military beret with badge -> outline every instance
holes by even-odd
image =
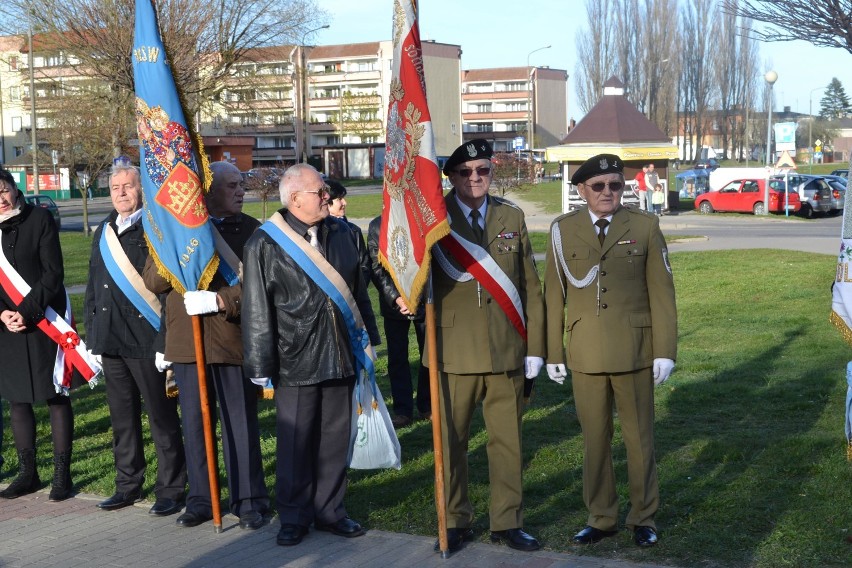
[[[488,141],[484,139],[474,139],[459,146],[452,154],[446,162],[442,170],[445,175],[449,176],[455,167],[469,161],[481,159],[490,159],[493,155],[493,151],[492,147]]]
[[[620,157],[612,154],[600,154],[590,158],[582,164],[578,168],[571,177],[571,183],[575,186],[591,178],[599,175],[615,173],[623,175],[623,163]]]

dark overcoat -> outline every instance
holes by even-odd
[[[11,333],[4,325],[0,325],[0,359],[3,363],[3,369],[0,373],[0,397],[13,402],[32,403],[46,400],[56,395],[53,379],[53,370],[58,346],[35,325],[44,318],[46,307],[51,306],[61,316],[65,311],[64,270],[58,232],[54,219],[47,210],[24,204],[20,214],[0,223],[2,235],[2,251],[6,258],[31,288],[18,307],[4,290],[0,287],[0,311],[10,310],[21,312],[28,328],[22,333]]]

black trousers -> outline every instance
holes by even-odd
[[[329,380],[310,386],[279,386],[275,391],[277,420],[276,505],[281,524],[295,524],[307,527],[313,522],[318,525],[334,523],[347,515],[343,502],[347,484],[348,453],[351,430],[352,396],[354,388],[354,378]]]
[[[396,319],[385,317],[384,321],[388,358],[388,372],[391,388],[393,410],[394,414],[406,416],[410,418],[413,416],[414,394],[411,375],[409,357],[409,331],[410,325],[414,325],[420,355],[422,356],[425,336],[425,322],[421,320]],[[416,398],[417,410],[422,414],[429,413],[431,408],[430,390],[428,369],[418,360],[418,380]]]
[[[153,359],[138,359],[112,356],[104,354],[102,359],[107,399],[113,431],[113,449],[116,471],[115,483],[117,491],[127,493],[142,492],[146,465],[142,427],[142,403],[143,399],[157,458],[157,476],[154,489],[155,497],[183,500],[187,479],[184,449],[176,398],[167,398],[165,388],[165,375],[157,370]]]
[[[238,517],[252,510],[264,514],[269,508],[269,500],[264,478],[260,445],[256,387],[243,376],[241,366],[212,364],[207,366],[208,399],[211,407],[211,420],[215,438],[216,418],[215,407],[218,399],[221,438],[230,496],[230,512]],[[207,516],[212,514],[209,481],[196,365],[175,363],[173,367],[178,388],[185,441],[186,460],[190,487],[185,511]]]

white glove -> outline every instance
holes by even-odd
[[[215,313],[219,311],[216,292],[204,291],[187,291],[184,296],[184,303],[188,315],[200,315],[210,313]]]
[[[172,362],[165,360],[164,354],[157,352],[155,355],[155,366],[159,372],[164,372],[168,369],[172,367]]]
[[[250,379],[252,383],[256,385],[261,387],[265,387],[269,384],[271,383],[271,378],[267,377],[261,377],[259,378],[252,378]]]
[[[93,354],[92,350],[88,350],[88,353],[91,359],[95,361],[98,365],[102,367],[102,356],[97,354]]]
[[[675,363],[673,360],[665,358],[655,358],[653,365],[653,374],[655,386],[658,386],[667,380],[674,369]]]
[[[543,358],[534,356],[528,356],[524,358],[525,368],[525,379],[531,379],[536,378],[540,372],[544,362]]]
[[[546,364],[546,370],[549,378],[560,385],[564,383],[565,378],[567,375],[567,371],[564,364]]]

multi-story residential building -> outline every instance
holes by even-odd
[[[464,139],[485,138],[491,141],[496,151],[512,151],[514,138],[524,137],[526,149],[540,148],[559,143],[568,132],[567,109],[567,83],[568,75],[566,71],[544,67],[511,67],[503,68],[465,70],[462,74],[462,116],[464,127]]]
[[[200,105],[198,128],[217,156],[230,157],[239,154],[242,168],[251,141],[251,166],[278,166],[308,160],[330,174],[342,177],[376,175],[383,160],[384,132],[391,80],[392,41],[320,46],[279,46],[251,49],[234,65],[216,100]],[[461,70],[461,46],[423,41],[423,64],[437,156],[448,156],[464,140],[480,136],[492,139],[497,150],[511,150],[513,138],[525,135],[532,121],[536,148],[557,142],[567,133],[567,72],[543,67]],[[31,121],[26,41],[17,36],[0,37],[0,162],[6,163],[30,151]],[[36,112],[38,129],[50,127],[50,99],[62,96],[64,83],[81,80],[73,73],[71,53],[47,53],[34,46]]]

